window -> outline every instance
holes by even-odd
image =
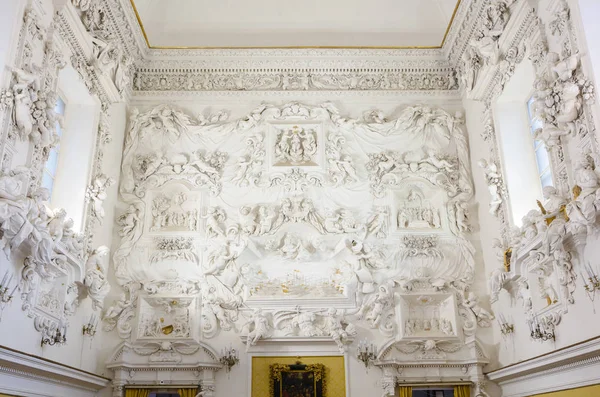
[[[536,208],[536,200],[543,200],[542,193],[542,187],[553,183],[549,156],[544,144],[534,138],[534,133],[541,123],[533,117],[535,104],[531,97],[531,91],[527,87],[533,87],[536,76],[535,69],[530,60],[524,60],[516,67],[513,75],[493,104],[493,118],[499,145],[501,167],[503,172],[505,186],[508,191],[508,199],[506,203],[508,207],[510,224],[516,226],[521,226],[523,217],[531,210]]]
[[[534,139],[533,142],[538,173],[542,189],[547,186],[552,186],[553,184],[552,173],[548,151],[543,141]],[[534,99],[532,96],[527,103],[528,114],[531,134],[534,138],[535,131],[540,128],[542,128],[542,122],[538,119],[534,117],[533,107]]]
[[[74,223],[73,229],[78,232],[82,231],[85,224],[86,206],[85,191],[90,182],[90,173],[92,169],[94,158],[94,148],[101,109],[99,100],[90,94],[87,88],[80,78],[78,72],[68,65],[59,72],[57,89],[60,94],[60,98],[57,102],[55,110],[58,117],[64,116],[64,123],[55,127],[59,139],[57,147],[52,149],[48,154],[48,160],[44,167],[42,175],[42,186],[51,190],[51,197],[50,204],[51,208],[64,208]]]
[[[57,172],[60,147],[60,139],[62,136],[62,127],[58,119],[64,118],[65,110],[65,103],[63,99],[59,97],[56,103],[54,110],[59,116],[56,122],[56,132],[58,136],[58,144],[50,150],[47,161],[44,166],[42,178],[42,186],[50,191],[50,197],[52,197],[52,193],[56,177]]]

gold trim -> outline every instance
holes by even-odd
[[[400,49],[441,49],[444,45],[462,0],[458,0],[455,7],[441,42],[440,46],[256,46],[227,46],[223,47],[213,46],[154,46],[150,44],[144,25],[135,4],[135,0],[130,0],[130,2],[143,35],[148,48],[161,50],[194,49],[215,50],[220,49],[227,50],[250,49],[389,49],[393,50]]]
[[[314,383],[315,397],[317,394],[317,383],[321,381],[321,396],[326,396],[326,381],[325,376],[326,372],[326,368],[322,363],[314,364],[302,364],[299,360],[294,364],[279,364],[277,363],[270,365],[270,393],[273,397],[275,388],[275,381],[279,382],[279,397],[283,396],[282,389],[282,372],[312,372],[314,377]],[[300,366],[305,367],[302,369],[292,369],[293,366]]]

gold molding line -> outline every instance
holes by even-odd
[[[222,47],[216,46],[154,46],[150,44],[144,25],[135,4],[135,0],[130,0],[130,2],[143,35],[148,48],[151,49],[168,50],[173,49],[196,49],[215,50],[222,49],[226,50],[249,49],[389,49],[393,50],[400,49],[441,49],[444,45],[462,0],[457,0],[455,7],[446,29],[440,45],[436,46],[226,46]]]

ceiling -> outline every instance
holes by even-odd
[[[460,0],[306,0],[299,1],[277,0],[130,0],[135,11],[149,47],[154,48],[299,48],[323,47],[341,48],[438,48],[442,45]]]

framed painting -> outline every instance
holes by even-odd
[[[310,364],[306,365],[299,362],[293,365],[281,364],[274,364],[270,366],[271,392],[271,397],[323,397],[325,392],[325,368],[323,364]]]

